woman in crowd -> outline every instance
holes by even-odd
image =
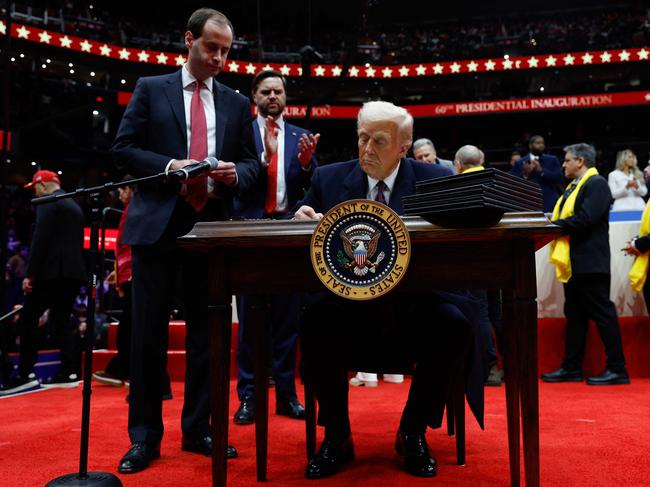
[[[636,155],[631,150],[628,149],[618,152],[616,160],[616,169],[609,174],[608,181],[614,200],[612,211],[638,210],[642,211],[645,207],[645,202],[643,198],[648,192],[644,179],[643,174],[638,168]]]

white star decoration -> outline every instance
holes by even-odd
[[[434,75],[442,74],[444,69],[443,65],[437,64],[433,66]],[[418,75],[423,74],[421,75],[425,74],[424,67],[423,70],[421,73],[418,70]]]
[[[130,56],[130,52],[125,48],[123,48],[119,51],[118,52],[120,60],[128,60]]]
[[[70,48],[72,44],[72,40],[66,36],[64,36],[59,39],[59,40],[61,47],[68,48]]]
[[[645,98],[646,101],[650,101],[650,93],[647,93],[644,98]]]
[[[0,21],[0,34],[5,35],[6,33],[6,23],[5,25],[4,21]]]
[[[365,69],[366,75],[368,77],[374,77],[376,72],[376,71],[373,67],[369,67]]]
[[[393,73],[392,69],[388,67],[386,67],[382,70],[382,74],[384,78],[391,78]]]
[[[584,64],[591,64],[593,60],[593,56],[591,54],[587,53],[585,53],[581,58]]]
[[[261,70],[266,71],[271,71],[273,68],[268,64],[267,64],[261,68],[263,69]]]
[[[331,72],[333,77],[337,77],[341,76],[342,70],[338,65],[331,68]]]
[[[287,76],[290,74],[291,70],[291,68],[285,64],[284,65],[280,67],[280,72],[283,76]]]
[[[182,66],[184,63],[185,65],[185,60],[184,56],[180,55],[178,55],[175,59],[175,61],[177,66]]]
[[[167,64],[168,58],[168,56],[161,52],[161,53],[156,56],[156,57],[158,64]]]
[[[513,61],[509,59],[507,59],[503,61],[503,67],[505,70],[509,70],[512,69],[513,63]]]
[[[105,44],[99,47],[100,51],[100,54],[103,56],[110,56],[112,49]]]
[[[532,57],[527,60],[527,62],[529,67],[532,68],[537,68],[538,66],[539,61],[537,58],[533,57]]]
[[[452,73],[459,73],[460,71],[461,65],[455,62],[451,65],[450,64],[450,69]]]
[[[29,35],[30,35],[30,31],[23,26],[22,26],[16,30],[17,34],[18,34],[18,38],[21,38],[28,39]]]
[[[606,51],[600,55],[601,61],[601,62],[605,63],[609,63],[611,59],[611,54]]]
[[[489,60],[485,62],[485,69],[488,71],[493,71],[495,68],[496,63],[490,59]]]
[[[403,66],[399,69],[399,73],[401,77],[404,77],[409,76],[410,69],[405,66]]]
[[[148,62],[150,56],[146,51],[142,50],[142,51],[138,53],[138,57],[140,62]]]
[[[315,68],[315,72],[316,76],[322,77],[325,73],[325,68],[322,66],[320,65]]]
[[[246,65],[246,74],[254,74],[255,72],[255,67],[252,63],[248,63],[250,64]]]
[[[349,76],[352,77],[358,77],[359,71],[359,70],[356,66],[352,66],[349,71]]]
[[[623,50],[623,51],[619,53],[619,57],[620,61],[629,61],[630,57],[630,53],[625,50]]]
[[[641,60],[647,60],[648,58],[649,52],[644,48],[638,52],[638,58]]]
[[[556,59],[553,55],[549,56],[545,59],[545,61],[547,66],[556,66],[557,57]]]
[[[574,63],[575,57],[570,54],[567,54],[563,59],[565,65],[573,65]]]
[[[86,40],[83,40],[83,42],[80,42],[80,47],[82,52],[91,52],[92,44]]]
[[[478,65],[475,61],[471,61],[471,62],[467,64],[468,71],[471,72],[476,72],[478,67]]]
[[[42,31],[44,32],[39,33],[40,42],[43,43],[49,44],[52,37],[47,31]]]
[[[421,64],[415,68],[416,70],[416,74],[419,76],[421,76],[425,74],[426,72],[426,68]]]

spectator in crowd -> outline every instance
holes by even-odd
[[[630,283],[633,290],[638,292],[642,290],[647,309],[650,314],[650,282],[647,277],[650,259],[650,202],[646,206],[642,215],[639,232],[639,236],[626,243],[625,247],[622,249],[625,254],[635,257],[633,264],[629,272]]]
[[[511,154],[509,162],[511,169],[515,167],[514,166],[517,160],[518,160],[521,158],[521,154],[518,150],[514,150]]]
[[[631,150],[627,149],[617,152],[615,170],[611,172],[608,177],[608,182],[614,201],[612,211],[641,210],[645,209],[645,202],[643,198],[649,193],[644,179],[644,175],[637,165],[637,157]]]
[[[153,460],[159,457],[163,432],[161,371],[165,366],[170,308],[176,279],[180,275],[184,283],[182,295],[186,325],[186,378],[181,425],[182,433],[181,450],[211,456],[213,448],[209,420],[208,372],[209,367],[207,297],[209,277],[203,256],[176,247],[176,238],[190,231],[196,222],[227,219],[232,213],[232,200],[236,193],[246,191],[258,177],[259,165],[254,144],[250,103],[246,97],[216,81],[215,77],[224,69],[233,38],[233,26],[226,16],[213,9],[201,8],[190,16],[185,34],[185,44],[188,51],[187,63],[175,73],[139,79],[123,117],[111,150],[117,162],[136,177],[176,171],[209,157],[219,159],[218,168],[185,180],[184,184],[172,181],[140,186],[129,206],[129,214],[125,223],[123,243],[132,245],[133,328],[132,333],[129,415],[129,436],[132,444],[119,463],[119,473],[134,473],[146,469]],[[236,450],[229,446],[228,458],[236,457]]]
[[[39,386],[34,371],[34,366],[37,360],[37,342],[36,337],[39,319],[48,308],[50,321],[58,337],[61,350],[61,372],[43,382],[43,387],[76,387],[79,383],[78,367],[80,351],[75,345],[75,332],[70,318],[75,298],[86,277],[83,249],[83,230],[84,216],[82,210],[74,200],[67,198],[36,206],[36,220],[23,287],[26,298],[19,325],[20,341],[20,359],[18,373],[0,393],[4,395],[22,391]],[[46,170],[39,170],[25,187],[32,189],[37,197],[64,193],[57,173]]]
[[[450,170],[455,174],[456,170],[453,161],[442,159],[437,157],[437,153],[434,144],[430,139],[420,138],[413,143],[412,149],[414,158],[420,161],[438,164]]]
[[[481,362],[474,356],[466,360],[473,337],[472,326],[475,301],[465,295],[448,293],[432,293],[424,299],[420,296],[394,294],[375,301],[349,301],[326,292],[309,296],[301,327],[306,384],[312,387],[319,404],[319,423],[325,427],[325,437],[317,454],[308,464],[305,475],[313,479],[334,475],[354,458],[348,403],[347,368],[353,361],[398,370],[416,364],[409,395],[403,411],[395,444],[397,453],[403,456],[405,470],[414,476],[429,477],[436,475],[437,465],[424,437],[427,426],[439,427],[452,378],[465,363],[470,377]],[[412,140],[413,117],[404,109],[384,101],[366,102],[359,113],[357,126],[359,159],[323,166],[316,169],[309,192],[299,204],[294,218],[301,220],[316,220],[334,206],[348,199],[366,198],[387,204],[397,213],[403,212],[402,196],[413,193],[416,182],[450,174],[445,168],[405,158]],[[482,418],[482,386],[468,392],[468,401],[476,406],[477,417]],[[422,326],[422,316],[427,318],[433,326]]]
[[[253,125],[257,152],[264,168],[255,184],[248,193],[235,198],[235,213],[245,218],[279,218],[286,214],[304,194],[317,163],[314,153],[320,136],[289,123],[282,117],[286,104],[286,80],[280,72],[268,70],[257,74],[252,81],[252,97],[258,113]],[[254,325],[250,319],[249,306],[264,298],[270,301],[268,323],[272,343],[271,352],[271,375],[275,382],[276,402],[276,413],[298,419],[305,419],[305,409],[297,398],[295,385],[296,349],[300,308],[300,299],[298,294],[261,297],[241,296],[238,303],[238,316],[239,320],[237,357],[238,379],[237,388],[240,405],[234,416],[234,424],[250,424],[254,421]]]
[[[552,242],[550,260],[556,267],[556,275],[563,284],[565,293],[566,339],[564,357],[560,368],[552,372],[542,374],[542,379],[547,382],[582,382],[582,366],[589,320],[594,320],[604,346],[607,357],[605,371],[586,380],[589,385],[629,384],[629,378],[626,369],[620,330],[614,303],[610,299],[610,285],[609,206],[611,202],[611,193],[605,179],[599,175],[595,167],[596,152],[593,146],[582,143],[566,146],[563,166],[566,177],[572,181],[554,208],[552,221],[562,229],[563,236]]]
[[[545,143],[544,138],[540,135],[533,135],[529,141],[529,153],[525,156],[516,161],[511,172],[512,174],[526,179],[539,185],[542,191],[543,205],[543,211],[547,213],[552,211],[558,198],[558,188],[562,181],[562,170],[559,160],[556,156],[544,153],[545,147]]]

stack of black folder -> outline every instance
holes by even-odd
[[[542,194],[539,185],[499,170],[491,169],[433,179],[416,183],[416,194],[403,198],[405,215],[417,215],[439,226],[454,227],[483,226],[497,224],[505,212],[535,212],[542,211]]]

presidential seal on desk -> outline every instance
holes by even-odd
[[[311,239],[310,252],[313,267],[320,281],[332,292],[344,298],[354,300],[369,300],[382,296],[394,289],[406,273],[410,257],[411,248],[408,230],[399,216],[386,205],[370,200],[361,199],[343,202],[327,212],[319,222]]]

